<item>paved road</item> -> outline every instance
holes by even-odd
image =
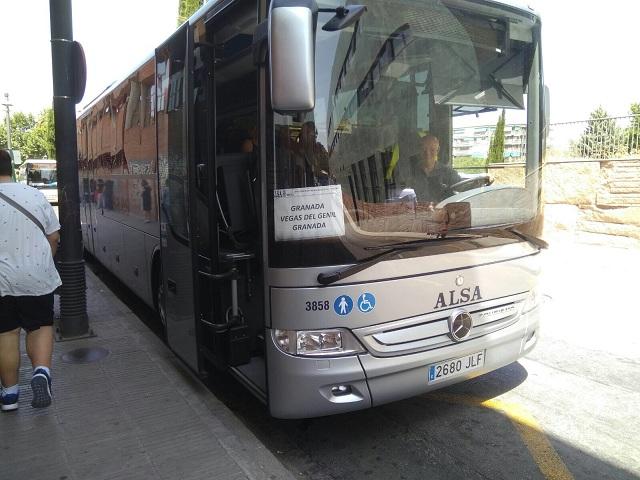
[[[223,376],[211,380],[209,387],[298,478],[318,480],[337,479],[564,479],[640,479],[640,315],[636,307],[640,293],[636,277],[640,267],[640,243],[616,242],[617,246],[592,244],[589,238],[579,240],[556,238],[543,256],[545,268],[541,281],[542,291],[551,299],[545,304],[542,338],[534,351],[521,361],[474,380],[433,393],[357,413],[302,421],[285,421],[269,418],[263,406],[233,380]]]
[[[625,479],[640,478],[640,316],[636,307],[640,292],[636,278],[640,265],[640,248],[605,246],[559,238],[544,255],[543,292],[551,298],[545,305],[542,337],[535,351],[519,362],[487,375],[442,391],[353,414],[303,421],[280,421],[267,418],[264,409],[231,382],[217,381],[211,387],[298,478],[317,479],[544,479]]]

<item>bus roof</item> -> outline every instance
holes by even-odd
[[[28,159],[23,161],[21,165],[32,164],[55,164],[58,162],[54,159]]]

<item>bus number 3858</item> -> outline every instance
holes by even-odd
[[[306,304],[305,310],[308,311],[320,311],[329,310],[330,306],[330,302],[327,300],[323,300],[325,301],[308,301],[304,304]]]

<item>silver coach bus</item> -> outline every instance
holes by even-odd
[[[546,117],[540,47],[540,20],[530,9],[492,0],[362,0],[362,6],[333,0],[211,0],[174,33],[144,64],[89,105],[77,120],[84,246],[160,314],[169,347],[196,372],[213,375],[222,369],[232,373],[279,418],[320,416],[362,409],[419,394],[474,377],[514,362],[533,348],[537,340],[539,251],[541,157]],[[508,124],[527,125],[519,159],[497,157],[487,169],[487,150],[494,151],[499,135],[490,136],[501,114]],[[475,141],[473,154],[461,146]],[[453,132],[472,131],[466,140]]]

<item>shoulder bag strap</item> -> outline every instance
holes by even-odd
[[[6,195],[0,191],[0,198],[16,209],[22,213],[34,223],[42,232],[45,236],[47,236],[44,228],[42,224],[34,215],[19,204],[10,198]]]

